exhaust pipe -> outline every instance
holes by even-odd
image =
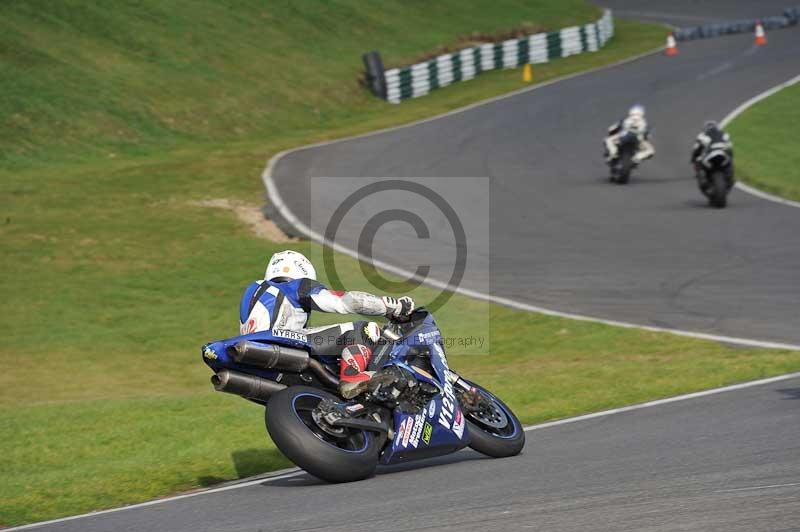
[[[234,394],[250,399],[262,401],[267,401],[272,394],[286,388],[286,386],[276,382],[250,375],[230,370],[223,370],[211,376],[211,382],[216,391]]]
[[[309,365],[309,354],[305,351],[273,344],[264,344],[247,341],[243,341],[236,344],[229,352],[232,359],[238,363],[255,366],[266,369],[272,369],[297,373],[304,371]]]

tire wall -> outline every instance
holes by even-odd
[[[396,68],[385,71],[386,100],[392,103],[399,103],[405,99],[419,97],[427,94],[432,90],[471,79],[485,71],[507,68],[515,68],[528,64],[546,63],[551,60],[587,52],[596,52],[615,34],[611,10],[606,10],[598,21],[581,26],[575,26],[548,33],[540,33],[521,38],[486,44],[439,56],[428,61],[400,68]]]
[[[761,23],[763,28],[768,31],[797,25],[800,18],[800,7],[787,8],[781,16],[771,16],[758,19],[747,19],[715,23],[678,29],[674,33],[676,40],[681,41],[709,38],[742,33],[753,33],[757,23]]]

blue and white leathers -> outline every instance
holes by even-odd
[[[324,290],[324,285],[308,279],[298,279],[280,283],[274,283],[266,280],[254,282],[246,288],[240,302],[240,332],[243,334],[275,328],[294,330],[300,330],[306,327],[311,309],[310,298]]]
[[[384,316],[392,314],[403,308],[403,298],[397,299],[386,297],[379,297],[365,292],[355,291],[337,291],[329,289],[314,279],[302,278],[284,282],[256,281],[246,288],[240,303],[240,333],[245,334],[263,330],[276,329],[284,329],[300,331],[306,327],[311,311],[344,314],[358,314],[366,316]],[[411,305],[413,310],[413,302],[406,298]]]

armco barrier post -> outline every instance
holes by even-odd
[[[376,50],[363,54],[362,58],[366,69],[366,81],[371,91],[377,96],[383,99],[387,99],[387,88],[384,67],[380,55]]]

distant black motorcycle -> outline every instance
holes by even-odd
[[[617,141],[618,152],[617,157],[609,162],[610,170],[610,181],[619,184],[625,184],[629,182],[631,171],[638,165],[633,158],[639,149],[639,136],[633,132],[628,131],[621,136]]]
[[[721,149],[713,149],[695,164],[696,177],[700,191],[707,197],[711,207],[718,208],[724,208],[727,204],[727,195],[734,184],[733,167],[732,157],[728,151]]]

